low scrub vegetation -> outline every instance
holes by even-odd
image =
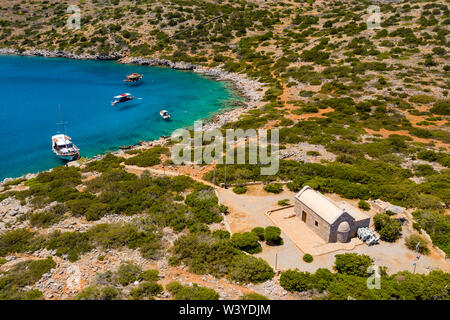
[[[76,300],[119,300],[123,299],[138,300],[153,300],[155,296],[162,292],[164,288],[156,282],[159,280],[158,271],[154,269],[144,270],[139,266],[129,261],[120,264],[116,270],[109,270],[103,273],[97,273],[94,284],[86,287],[73,297]],[[124,288],[129,288],[129,290],[124,290]]]
[[[380,235],[381,239],[389,242],[393,242],[399,238],[401,234],[401,223],[392,218],[388,215],[384,213],[377,213],[373,219],[375,228]]]
[[[160,157],[162,153],[166,153],[170,150],[169,149],[164,147],[155,147],[148,149],[132,157],[125,160],[125,164],[130,165],[136,165],[140,167],[148,167],[156,165],[161,163]]]
[[[293,292],[317,291],[322,293],[321,298],[332,300],[347,300],[349,296],[357,300],[446,300],[449,296],[448,291],[445,286],[450,280],[450,275],[441,271],[431,271],[428,275],[418,274],[414,274],[404,271],[391,275],[387,274],[382,267],[380,280],[381,282],[380,289],[376,290],[369,289],[367,285],[367,278],[371,273],[367,273],[367,269],[373,262],[371,258],[363,255],[359,256],[355,254],[345,254],[343,255],[336,255],[335,269],[339,272],[334,274],[327,269],[318,269],[315,273],[303,272],[296,270],[289,270],[282,273],[280,279],[281,286],[288,291]]]
[[[178,282],[174,281],[167,284],[166,288],[176,300],[219,300],[219,294],[212,289],[207,288],[194,284],[191,286],[183,286]]]
[[[201,232],[182,236],[175,241],[173,249],[173,255],[170,260],[171,265],[176,265],[183,263],[190,267],[188,271],[199,274],[211,274],[217,277],[221,277],[226,276],[231,280],[243,283],[250,282],[254,283],[263,282],[273,277],[274,273],[271,267],[263,260],[245,254],[235,246],[231,240],[216,237],[208,232]]]
[[[434,210],[418,210],[412,213],[412,214],[416,222],[413,225],[418,231],[425,230],[431,238],[434,245],[438,247],[445,252],[448,257],[450,254],[450,216],[439,212]]]
[[[421,236],[416,234],[413,234],[405,238],[405,245],[411,250],[417,251],[418,253],[422,254],[427,255],[430,253],[430,249],[428,247],[428,241],[427,241],[422,237]]]
[[[0,274],[0,300],[38,300],[43,299],[42,292],[35,289],[27,289],[27,287],[32,285],[41,279],[42,275],[48,272],[56,266],[56,264],[50,256],[46,259],[38,260],[29,260],[17,263],[12,269],[7,272]]]
[[[268,192],[277,194],[282,192],[283,190],[283,188],[281,184],[275,183],[271,183],[264,186],[264,190]]]

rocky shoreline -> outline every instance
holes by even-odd
[[[113,60],[118,63],[171,68],[171,69],[189,71],[211,78],[216,81],[224,81],[230,83],[234,91],[245,99],[245,103],[238,107],[223,112],[219,112],[210,119],[205,119],[203,130],[209,130],[215,128],[219,128],[229,122],[235,121],[247,110],[261,105],[261,101],[266,90],[263,86],[263,84],[249,78],[245,75],[228,72],[219,67],[211,68],[189,63],[181,62],[173,62],[168,60],[156,58],[148,58],[124,56],[122,53],[115,53],[111,55],[102,55],[80,54],[64,51],[54,51],[43,49],[22,50],[10,48],[0,48],[0,55],[27,56],[37,56],[49,58],[61,58],[83,60]],[[0,186],[6,183],[19,178],[24,178],[28,179],[37,175],[37,173],[29,173],[19,177],[11,178],[6,178],[0,181]],[[156,140],[146,142],[139,144],[153,145],[162,144],[167,141],[168,137],[162,137]],[[91,160],[96,160],[104,156],[101,154],[92,158]],[[120,150],[116,152],[124,152]]]

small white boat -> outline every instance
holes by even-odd
[[[76,145],[73,144],[70,137],[64,134],[58,134],[52,136],[52,149],[55,154],[61,159],[70,161],[80,159],[80,152]]]
[[[161,110],[160,113],[161,117],[165,120],[169,120],[171,117],[167,110]]]
[[[112,101],[111,104],[113,106],[117,105],[116,104],[128,102],[136,98],[129,93],[123,93],[125,94],[118,95],[113,98],[116,99]]]

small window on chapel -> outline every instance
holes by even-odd
[[[315,222],[315,226],[317,227],[318,226],[318,222],[316,220]]]

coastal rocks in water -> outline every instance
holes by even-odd
[[[0,185],[3,185],[9,182],[11,182],[18,179],[24,179],[28,180],[34,178],[39,174],[36,173],[31,173],[15,178],[6,178],[2,180],[4,181],[0,181]]]
[[[224,70],[219,67],[215,68],[210,68],[199,66],[193,71],[213,78],[218,81],[229,81],[234,85],[235,89],[239,91],[245,98],[249,100],[249,106],[254,106],[255,103],[261,100],[265,92],[262,87],[262,84],[257,81],[249,79],[247,76],[239,74],[228,72]]]
[[[75,160],[76,161],[71,161],[67,162],[67,166],[72,167],[79,167],[81,166],[79,162]]]
[[[132,64],[136,64],[148,66],[159,66],[166,67],[178,70],[194,70],[196,67],[196,65],[188,63],[182,62],[173,62],[168,60],[156,58],[129,57],[126,57],[119,60],[119,62],[123,63]]]
[[[72,59],[81,59],[85,60],[89,59],[98,60],[116,60],[121,59],[122,55],[118,53],[113,53],[109,55],[105,55],[99,54],[94,55],[85,53],[79,54],[74,53],[65,51],[53,51],[44,49],[42,50],[38,49],[28,50],[23,50],[8,48],[0,48],[0,54],[5,55],[12,55],[31,56],[52,57],[56,57]]]

